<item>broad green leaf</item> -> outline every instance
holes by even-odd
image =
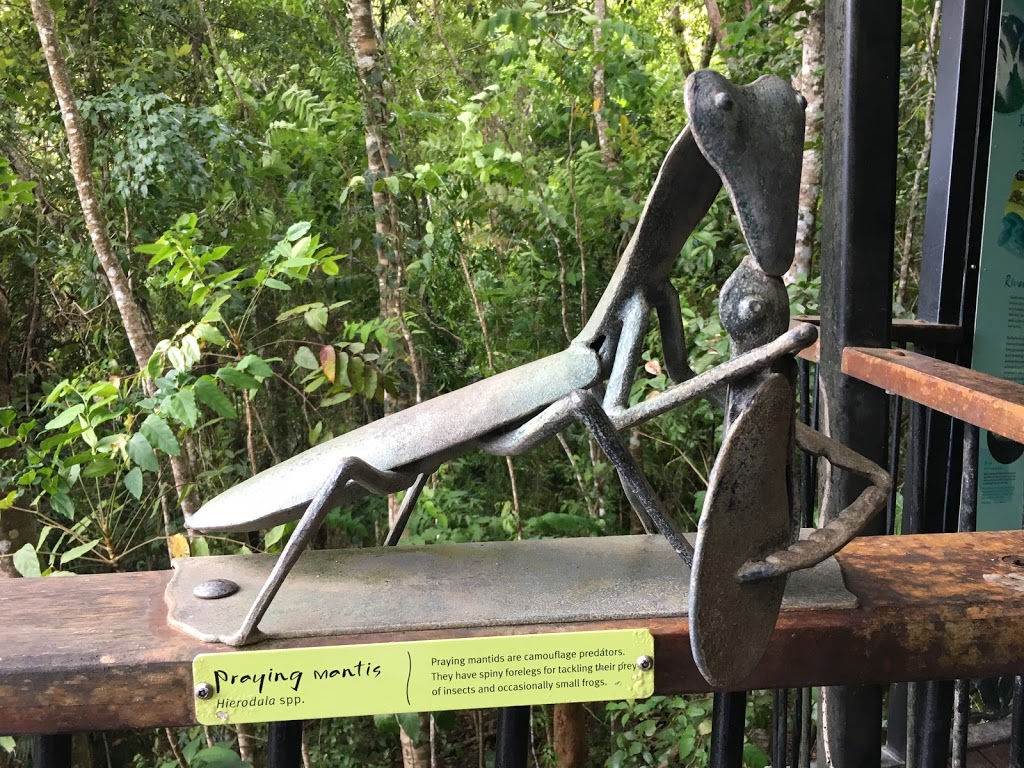
[[[301,346],[296,351],[293,360],[296,366],[309,370],[315,370],[320,367],[320,363],[309,347]]]
[[[124,477],[123,482],[126,488],[136,500],[141,497],[143,488],[143,478],[141,469],[137,466],[131,469]]]
[[[256,354],[248,354],[235,365],[238,369],[246,372],[259,379],[265,379],[273,376],[273,371],[268,362]]]
[[[311,248],[312,238],[307,236],[302,238],[293,244],[290,253],[291,258],[289,261],[302,256]],[[287,260],[281,267],[306,266],[315,262],[311,258],[307,261],[290,264]]]
[[[67,519],[73,519],[75,514],[75,505],[66,491],[61,491],[51,495],[50,499],[50,503],[54,510]]]
[[[264,281],[264,285],[275,290],[286,291],[290,291],[291,287],[285,283],[274,278],[268,278]]]
[[[746,743],[743,747],[743,765],[752,768],[767,768],[771,761],[767,754],[754,744]]]
[[[363,373],[365,366],[363,359],[357,356],[350,357],[347,373],[352,387],[358,391],[362,391],[364,386]]]
[[[215,373],[215,377],[223,381],[234,388],[241,389],[258,389],[260,385],[259,381],[255,378],[247,373],[233,366],[226,366],[221,368]]]
[[[237,419],[237,413],[233,404],[230,399],[220,388],[213,378],[209,376],[202,376],[194,385],[195,394],[203,403],[223,418]]]
[[[285,536],[287,523],[285,523],[274,527],[268,530],[264,537],[264,546],[268,549],[281,541],[284,536]]]
[[[164,403],[164,407],[169,415],[182,424],[190,429],[195,427],[198,419],[198,410],[195,393],[191,388],[185,388],[168,398]]]
[[[153,447],[171,456],[178,456],[180,452],[179,444],[168,424],[161,418],[155,414],[150,414],[144,421],[140,428],[142,433]]]
[[[17,497],[17,491],[10,491],[4,498],[0,499],[0,510],[9,509],[13,506],[14,502]]]
[[[311,226],[311,222],[305,221],[303,222],[298,222],[289,227],[285,235],[285,239],[290,242],[294,242],[302,238],[309,230]]]
[[[71,406],[62,412],[56,417],[47,423],[43,428],[47,430],[56,430],[68,425],[84,412],[84,403],[78,403]]]
[[[116,397],[119,393],[117,386],[109,381],[103,381],[92,385],[86,391],[84,397],[87,399]]]
[[[201,357],[201,352],[196,337],[191,335],[187,335],[182,338],[182,351],[186,361],[186,365],[190,367],[198,362]]]
[[[222,334],[215,326],[202,322],[197,324],[194,330],[195,335],[202,340],[220,346],[224,346],[227,342],[225,338]]]
[[[355,395],[350,391],[344,391],[330,396],[326,398],[320,403],[321,407],[327,407],[341,403],[351,399]]]
[[[81,557],[91,551],[100,543],[100,539],[96,539],[73,548],[62,554],[60,560],[62,566],[67,564]]]
[[[0,449],[8,448],[18,442],[18,438],[14,437],[0,437]]]
[[[152,472],[158,471],[158,460],[149,441],[141,432],[136,432],[129,440],[126,447],[128,455],[132,462],[144,470]]]
[[[118,465],[113,460],[106,456],[98,456],[93,460],[83,464],[83,468],[81,473],[82,477],[91,478],[99,478],[110,474],[118,469]]]
[[[309,310],[304,315],[304,319],[306,323],[310,328],[319,333],[325,333],[327,329],[328,311],[323,305]]]
[[[363,393],[366,398],[373,398],[377,391],[378,378],[376,370],[374,368],[367,366],[364,372],[364,382]]]
[[[251,768],[251,763],[243,760],[230,748],[224,745],[218,744],[211,747],[207,747],[199,751],[190,762],[191,768]]]
[[[35,549],[32,544],[28,543],[19,549],[12,557],[13,564],[18,573],[27,578],[41,576],[41,572],[37,555]]]
[[[14,738],[9,736],[0,736],[0,749],[1,749],[10,754],[14,754],[16,747],[16,742]]]
[[[170,346],[166,352],[166,356],[172,367],[177,371],[183,372],[188,369],[183,352],[178,347]]]
[[[420,737],[420,722],[419,713],[403,713],[395,715],[401,728],[414,743],[418,741]]]
[[[209,556],[209,545],[206,539],[202,537],[197,537],[191,541],[190,548],[191,556],[196,557],[205,556]]]

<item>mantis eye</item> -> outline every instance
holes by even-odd
[[[741,304],[741,312],[745,319],[752,320],[759,319],[764,312],[764,304],[760,299],[750,297],[744,299]]]
[[[732,109],[734,105],[733,100],[729,94],[725,92],[719,92],[714,97],[714,104],[720,109],[724,111],[728,111]]]

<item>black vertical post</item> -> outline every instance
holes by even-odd
[[[890,346],[892,268],[894,241],[901,4],[892,0],[826,0],[822,225],[821,354],[821,423],[828,434],[884,467],[887,457],[888,401],[883,391],[845,376],[841,371],[841,353],[846,346]],[[843,768],[879,766],[881,757],[882,688],[841,686],[821,689],[821,738],[818,751],[818,766]],[[846,473],[833,472],[831,488],[822,512],[823,521],[830,520],[858,496],[865,482]],[[882,533],[885,521],[878,518],[869,533]]]
[[[515,706],[499,708],[498,713],[495,768],[527,768],[530,742],[530,706]]]
[[[1016,676],[1013,683],[1010,743],[1009,749],[1010,753],[1010,758],[1009,762],[1010,768],[1024,768],[1024,678]]]
[[[57,735],[45,735],[35,737],[33,741],[33,768],[71,768],[72,760],[72,736],[68,734],[61,734]]]
[[[788,709],[788,689],[774,689],[773,694],[773,728],[771,744],[772,748],[772,765],[784,767],[787,765],[787,731]]]
[[[268,724],[267,768],[299,768],[302,764],[302,742],[303,720],[293,721],[276,722]]]
[[[970,366],[987,171],[1000,0],[948,0],[943,6],[935,113],[919,296],[918,317],[928,321],[960,324],[963,342],[958,346],[926,350],[937,357]],[[915,412],[915,428],[922,432],[922,439],[912,442],[908,463],[920,477],[906,485],[905,509],[914,510],[914,532],[942,532],[960,529],[964,510],[961,489],[974,483],[974,454],[968,467],[961,459],[976,433],[940,413]],[[922,684],[915,714],[917,727],[909,736],[917,741],[917,763],[924,768],[939,768],[947,765],[952,730],[956,762],[962,762],[966,737],[965,684],[960,682],[959,696],[955,698],[953,681],[935,681]],[[958,713],[954,721],[954,700]]]
[[[713,699],[711,744],[709,762],[710,768],[742,768],[746,701],[746,691],[724,693],[715,693]]]

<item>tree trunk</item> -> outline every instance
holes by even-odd
[[[785,278],[786,283],[794,282],[798,279],[807,279],[810,275],[820,193],[821,175],[820,137],[822,128],[823,98],[824,9],[816,8],[809,13],[803,37],[803,53],[801,71],[795,87],[801,92],[807,101],[803,160],[799,198],[796,242],[794,260]]]
[[[149,325],[141,307],[134,297],[128,280],[107,233],[105,218],[94,188],[87,145],[80,116],[63,54],[59,44],[53,12],[47,0],[31,0],[31,6],[67,136],[73,176],[87,229],[95,252],[103,270],[121,318],[131,348],[140,370],[144,370],[155,346],[149,330]],[[191,465],[184,454],[171,458],[171,465],[180,504],[186,518],[198,508]],[[156,391],[153,382],[143,377],[143,386],[148,395]]]
[[[415,402],[422,400],[422,389],[418,359],[412,336],[404,318],[404,262],[401,249],[401,231],[396,197],[388,186],[388,180],[394,176],[390,163],[391,146],[387,128],[389,111],[386,94],[386,67],[374,20],[371,0],[347,0],[351,27],[349,38],[361,87],[364,112],[364,131],[375,223],[376,272],[380,297],[380,312],[383,319],[393,321],[400,330],[405,342],[415,382]],[[417,745],[403,729],[400,734],[404,768],[428,768],[430,764],[429,740]],[[396,496],[392,494],[388,497],[389,527],[395,523],[399,507]],[[386,414],[397,410],[404,404],[385,393],[384,405]],[[421,732],[429,731],[428,715],[420,714]]]
[[[390,165],[392,153],[388,129],[389,110],[385,93],[387,73],[382,65],[383,56],[374,20],[371,0],[349,0],[349,14],[351,21],[350,41],[359,78],[362,87],[365,141],[375,217],[377,273],[382,318],[394,321],[405,341],[415,385],[415,402],[422,400],[422,386],[420,366],[413,338],[404,318],[404,261],[401,250],[401,233],[397,201],[386,181],[395,175]],[[389,395],[385,395],[385,411],[392,412],[397,406]]]
[[[721,43],[724,37],[724,24],[720,9],[716,0],[704,0],[709,24],[709,32],[702,47],[700,67],[703,69],[709,67],[716,47]]]
[[[928,40],[928,54],[925,65],[924,75],[930,86],[927,91],[923,121],[924,140],[917,161],[911,186],[900,256],[899,275],[896,297],[896,302],[903,307],[905,301],[914,253],[914,239],[923,178],[928,168],[932,139],[932,122],[937,74],[937,52],[936,43],[941,16],[942,0],[935,0]]]
[[[721,43],[724,36],[724,27],[723,18],[717,0],[704,0],[705,7],[707,12],[711,33],[714,34],[717,43]]]
[[[593,112],[598,142],[605,165],[610,168],[617,167],[617,158],[608,138],[609,125],[604,113],[606,94],[604,54],[602,43],[602,24],[607,16],[606,0],[594,0],[594,14],[598,20],[593,29],[594,66],[593,73]]]
[[[585,717],[584,705],[577,703],[555,704],[554,709],[554,746],[557,768],[583,768],[587,765],[588,757],[588,746],[586,740]]]
[[[682,76],[686,78],[695,71],[693,61],[689,51],[686,33],[686,29],[682,19],[680,6],[677,4],[671,8],[669,15],[670,24],[676,43],[676,49]]]

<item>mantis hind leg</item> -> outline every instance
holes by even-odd
[[[421,473],[416,478],[412,485],[408,488],[395,521],[390,530],[384,542],[384,547],[396,546],[403,533],[428,477],[430,473]]]
[[[694,550],[671,519],[619,435],[610,419],[593,393],[586,390],[577,390],[569,395],[570,404],[575,414],[595,438],[617,470],[623,488],[632,506],[648,531],[655,530],[661,533],[687,566],[692,566]]]
[[[258,638],[258,626],[288,574],[319,528],[331,508],[333,499],[350,481],[375,494],[390,493],[410,486],[415,478],[413,474],[379,470],[357,457],[345,457],[323,484],[306,510],[239,628],[234,634],[220,638],[227,645],[242,646]]]

